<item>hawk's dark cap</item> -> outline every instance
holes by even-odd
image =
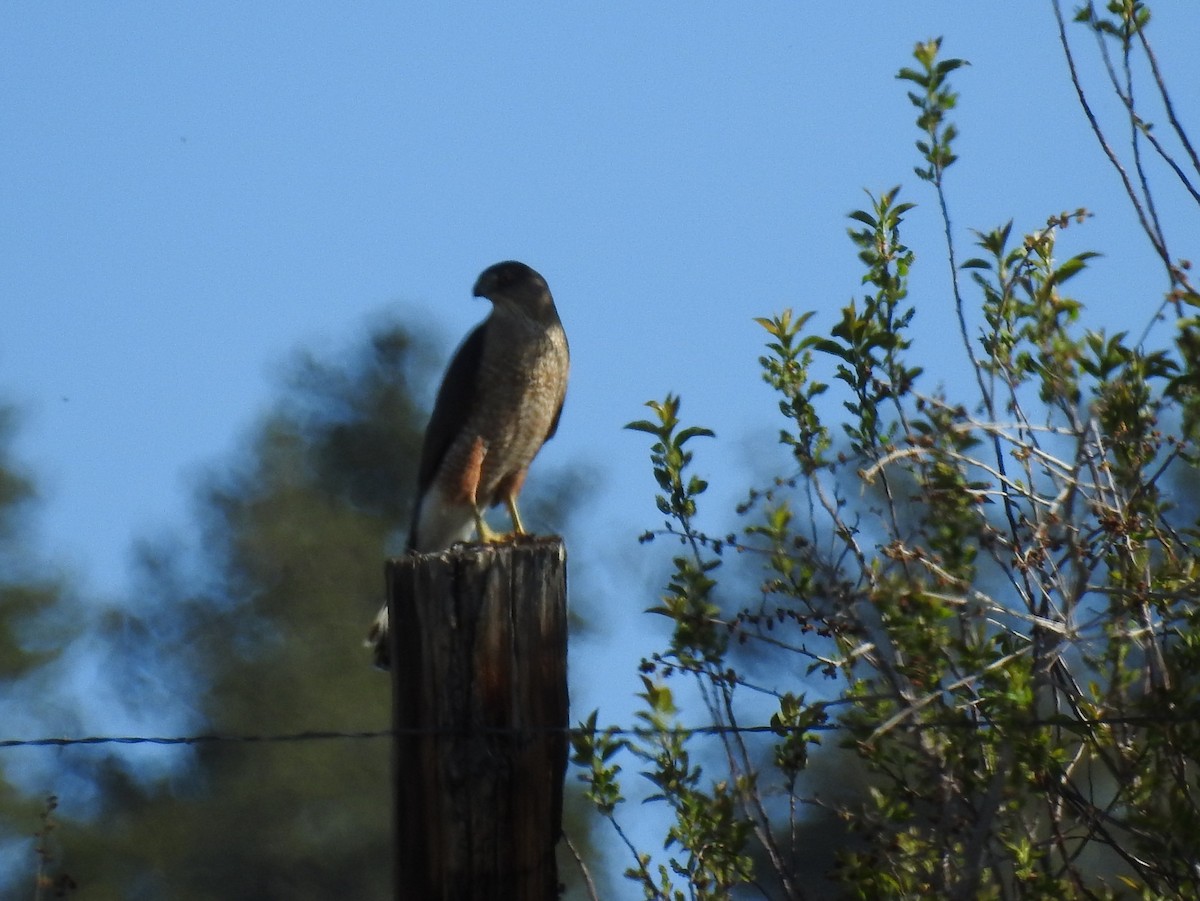
[[[474,296],[487,298],[495,303],[504,301],[522,308],[529,314],[549,313],[554,310],[553,300],[546,280],[536,271],[527,265],[517,261],[506,261],[489,266],[477,279],[473,291]]]

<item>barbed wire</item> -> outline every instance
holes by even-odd
[[[783,736],[800,732],[833,732],[867,728],[834,722],[792,726],[782,724],[739,726],[719,724],[657,728],[643,726],[627,727],[542,726],[405,727],[376,730],[308,730],[288,733],[238,734],[209,733],[186,736],[112,736],[50,737],[0,740],[0,750],[11,748],[45,748],[96,745],[136,745],[191,746],[211,744],[262,744],[341,740],[369,740],[399,737],[510,736],[563,735],[568,737],[601,736],[644,739],[662,735],[681,737],[768,734]],[[1193,716],[1143,715],[1091,718],[1054,717],[1016,721],[1008,720],[1004,725],[1033,729],[1058,727],[1070,731],[1106,726],[1194,725],[1200,722],[1199,714]],[[995,728],[990,721],[951,720],[901,722],[892,728],[918,731],[950,728],[985,729]]]
[[[47,737],[32,739],[10,739],[0,740],[0,749],[27,747],[64,747],[84,745],[197,745],[223,743],[278,743],[332,740],[336,739],[353,740],[391,737],[399,733],[395,730],[368,730],[350,731],[328,730],[309,730],[301,732],[273,734],[202,734],[187,736],[97,736],[75,737]]]

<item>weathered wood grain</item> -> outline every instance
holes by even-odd
[[[560,893],[554,853],[561,831],[562,792],[567,755],[567,621],[565,548],[558,538],[488,546],[461,546],[436,554],[412,555],[388,561],[395,758],[396,899],[483,901],[556,899]]]

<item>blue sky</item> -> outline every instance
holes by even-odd
[[[1018,231],[1039,228],[1048,214],[1085,205],[1097,218],[1064,238],[1065,253],[1096,247],[1106,255],[1072,285],[1092,310],[1090,324],[1141,331],[1163,284],[1130,210],[1077,108],[1047,4],[562,4],[202,4],[19,2],[0,10],[0,395],[23,413],[17,447],[44,489],[36,539],[95,598],[117,598],[127,587],[130,540],[186,525],[196,476],[236,447],[275,393],[281,364],[301,345],[328,352],[349,345],[382,310],[430,330],[446,354],[487,309],[469,296],[477,272],[498,259],[521,258],[548,277],[573,346],[573,377],[562,425],[540,465],[588,464],[599,489],[569,540],[572,557],[608,597],[611,616],[576,662],[580,709],[611,700],[586,675],[628,661],[622,696],[634,690],[644,628],[642,577],[661,566],[662,550],[637,548],[635,535],[656,523],[645,437],[622,431],[647,399],[681,391],[686,419],[713,427],[722,440],[701,451],[700,470],[715,475],[712,505],[729,505],[764,461],[774,460],[772,402],[756,371],[762,334],[751,318],[790,306],[817,309],[820,328],[860,289],[845,214],[896,183],[917,204],[905,235],[919,255],[910,296],[917,308],[918,353],[932,383],[962,384],[964,372],[933,195],[913,174],[914,115],[895,76],[917,40],[944,35],[944,53],[973,63],[957,74],[961,161],[949,174],[950,201],[963,257],[971,233],[1015,217]],[[1186,121],[1198,122],[1200,19],[1189,3],[1159,3],[1152,36]],[[1163,210],[1182,239],[1200,233],[1193,208]]]

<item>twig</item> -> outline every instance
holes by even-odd
[[[600,899],[595,883],[587,866],[578,850],[568,834],[564,832],[563,839],[582,875],[589,898],[593,901],[600,901]]]

